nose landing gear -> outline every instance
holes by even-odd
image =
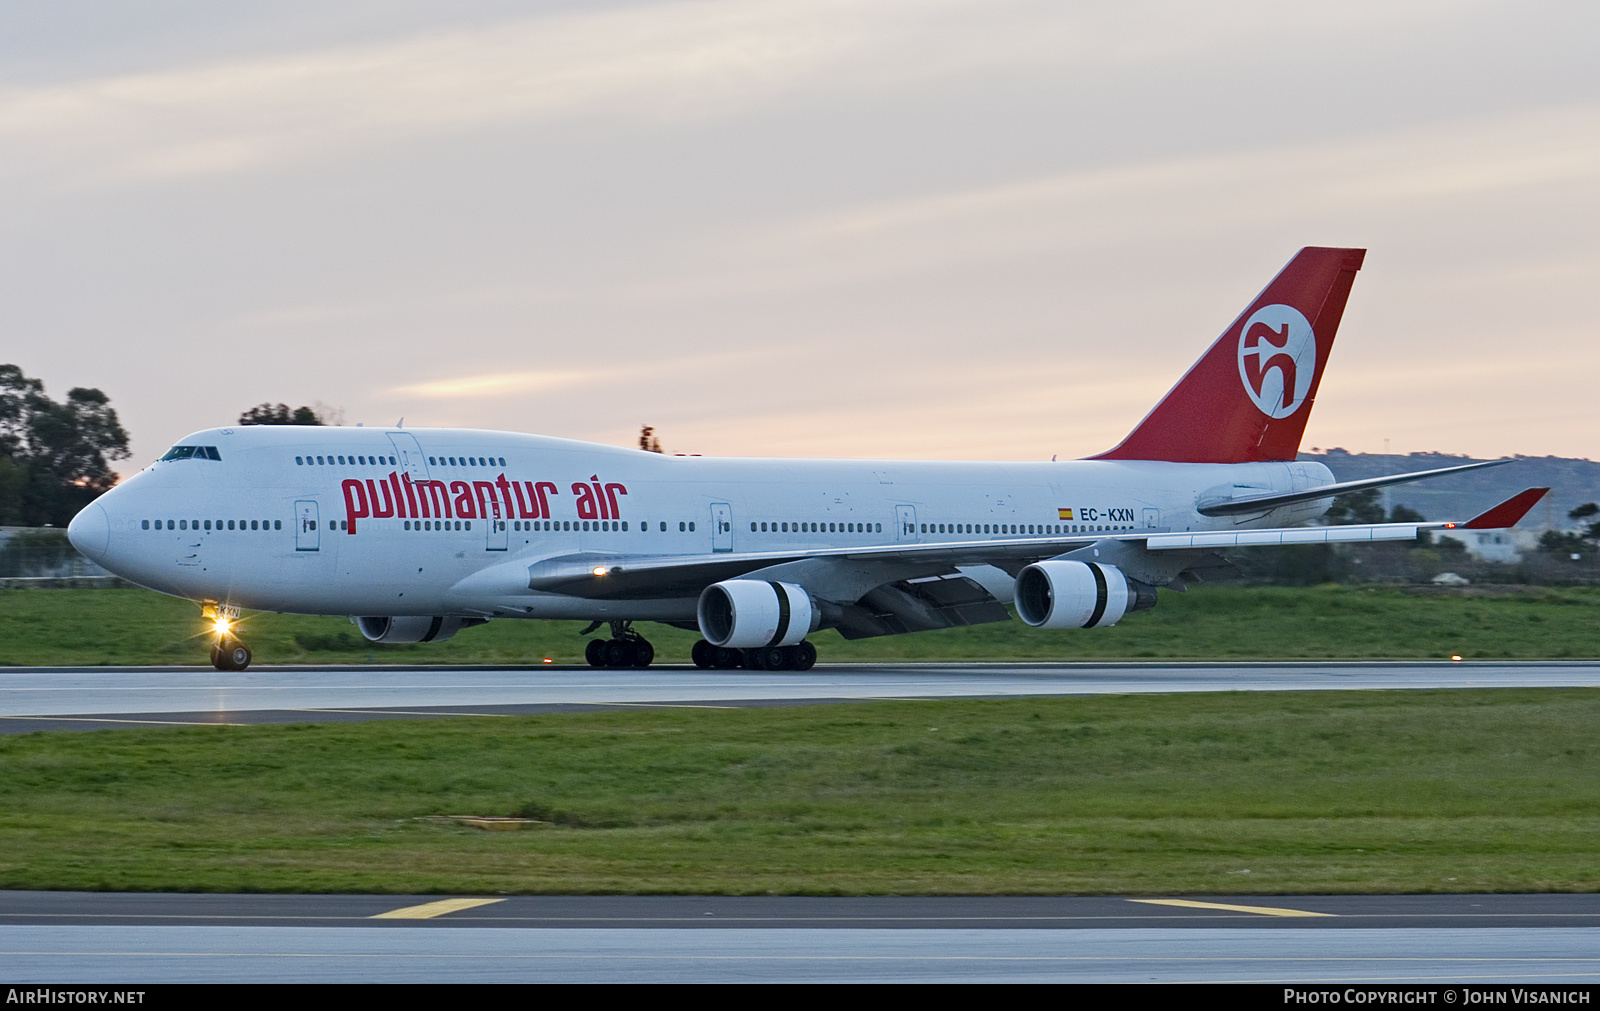
[[[593,639],[588,642],[585,652],[585,657],[590,666],[598,668],[615,667],[647,668],[653,661],[655,652],[652,644],[632,629],[630,621],[611,621],[612,639]]]
[[[244,643],[237,639],[230,638],[213,645],[211,649],[211,661],[214,667],[221,671],[244,671],[249,665],[252,658],[252,652]]]
[[[240,615],[238,608],[207,603],[203,608],[203,616],[211,625],[212,643],[210,649],[210,661],[217,670],[236,672],[246,670],[252,659],[252,653],[248,646],[234,634]]]

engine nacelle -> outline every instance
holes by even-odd
[[[732,579],[708,586],[701,594],[697,608],[698,625],[702,635],[715,646],[733,648],[752,648],[795,645],[818,626],[819,613],[805,589],[794,584],[753,579]]]
[[[1117,567],[1107,564],[1066,560],[1046,560],[1026,566],[1016,578],[1015,602],[1019,616],[1029,626],[1051,629],[1107,627],[1113,625],[1128,611],[1154,605],[1153,590],[1147,604],[1133,582]]]
[[[486,619],[443,616],[406,616],[402,617],[365,616],[354,619],[364,637],[372,642],[398,643],[441,642],[449,639],[461,629],[485,623]]]

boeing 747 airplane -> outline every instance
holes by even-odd
[[[1157,588],[1185,589],[1228,547],[1414,539],[1420,529],[1457,526],[1447,522],[1306,527],[1340,494],[1494,465],[1497,461],[1342,483],[1323,465],[1295,458],[1364,249],[1303,248],[1119,446],[1089,459],[1065,462],[934,462],[677,457],[557,438],[479,430],[269,426],[216,428],[196,433],[80,512],[68,532],[80,552],[133,583],[198,602],[213,623],[211,660],[221,670],[243,671],[252,659],[237,626],[243,609],[350,616],[368,640],[387,643],[438,642],[492,618],[580,619],[612,633],[590,641],[586,657],[595,666],[648,666],[655,651],[634,624],[653,621],[700,632],[691,658],[701,667],[809,669],[818,655],[806,636],[830,628],[850,639],[1009,620],[1008,603],[1030,627],[1103,628],[1156,603]],[[1528,489],[1460,526],[1497,529],[1515,524],[1548,489]]]

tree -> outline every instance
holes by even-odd
[[[262,403],[241,414],[239,418],[239,425],[283,425],[320,426],[325,424],[324,419],[310,407],[302,406],[292,409],[283,403],[274,404]]]
[[[1377,487],[1336,496],[1325,516],[1326,522],[1331,525],[1370,524],[1385,522],[1385,513],[1379,497],[1380,491]]]
[[[17,365],[0,364],[0,523],[36,526],[65,526],[78,511],[113,485],[117,478],[107,461],[129,457],[128,439],[106,394],[95,388],[72,388],[62,404],[47,396],[41,381],[27,377]]]
[[[1543,552],[1575,559],[1592,555],[1600,546],[1600,521],[1596,521],[1575,532],[1567,531],[1548,530],[1540,537],[1539,548]],[[1600,514],[1600,503],[1590,502],[1569,510],[1568,517],[1575,522]]]

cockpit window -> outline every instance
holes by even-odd
[[[190,446],[178,445],[171,448],[160,460],[167,461],[190,459],[207,459],[220,462],[220,455],[216,446]]]

